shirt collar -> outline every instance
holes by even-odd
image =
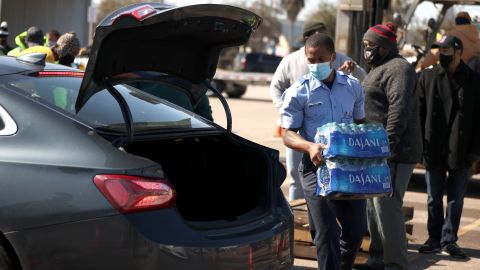
[[[322,88],[326,90],[330,90],[324,83],[316,79],[309,73],[308,76],[309,81],[309,85],[310,91],[316,91]],[[347,80],[346,77],[343,72],[335,71],[336,73],[335,79],[333,83],[332,88],[338,83],[343,85],[347,84]]]

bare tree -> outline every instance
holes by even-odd
[[[327,32],[333,39],[335,36],[336,20],[337,6],[330,1],[326,0],[319,0],[317,5],[317,9],[307,14],[305,22],[320,22],[324,23],[327,28]]]
[[[261,52],[265,50],[267,43],[272,41],[276,44],[278,42],[278,38],[282,33],[282,26],[276,16],[279,11],[274,8],[264,0],[255,0],[251,5],[246,8],[258,15],[263,19],[262,23],[259,28],[252,36],[249,41],[248,46],[251,46],[252,51]]]
[[[301,10],[304,6],[305,2],[304,0],[282,0],[282,3],[285,10],[287,14],[288,19],[290,23],[290,33],[289,37],[290,43],[290,47],[293,47],[294,41],[294,37],[293,33],[294,29],[294,25],[296,21],[298,15]]]

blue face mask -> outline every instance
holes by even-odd
[[[312,76],[321,81],[322,81],[328,78],[332,71],[332,69],[330,66],[330,62],[325,62],[321,63],[313,64],[308,64],[309,69]]]

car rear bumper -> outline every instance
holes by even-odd
[[[149,236],[145,237],[145,230],[139,230],[136,225],[131,223],[130,217],[120,215],[108,217],[62,224],[15,232],[7,234],[8,239],[14,248],[21,263],[23,270],[36,269],[149,269],[292,269],[293,261],[293,231],[290,221],[277,219],[271,228],[263,228],[244,236],[223,237],[222,239],[210,239],[206,238],[202,241],[189,241],[189,235],[177,226],[176,231],[168,226],[157,226],[159,238],[154,240]],[[173,235],[172,239],[181,239],[182,245],[173,244],[167,237],[163,244],[161,234]]]

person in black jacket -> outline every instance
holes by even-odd
[[[457,234],[462,213],[464,196],[466,192],[468,181],[471,175],[471,166],[472,162],[479,159],[480,151],[480,111],[477,106],[480,102],[480,93],[478,86],[480,75],[469,68],[461,59],[463,47],[461,40],[454,36],[445,36],[431,47],[440,49],[440,64],[431,69],[424,70],[419,77],[417,88],[420,94],[420,114],[424,146],[423,161],[426,168],[426,178],[428,197],[428,227],[429,239],[419,248],[419,252],[424,253],[442,252],[456,258],[464,259],[468,257],[456,243],[458,238]],[[443,205],[444,185],[446,181],[447,207],[446,216],[444,216]]]
[[[367,122],[373,122],[382,123],[387,131],[391,155],[389,162],[394,191],[392,197],[380,197],[367,199],[367,218],[371,241],[368,260],[366,264],[355,265],[355,269],[375,269],[408,270],[407,243],[405,229],[405,223],[402,209],[403,203],[403,198],[416,163],[420,161],[422,150],[420,123],[418,111],[418,95],[415,87],[417,76],[412,66],[402,57],[398,53],[396,37],[394,26],[390,24],[371,26],[363,37],[364,57],[371,69],[362,84],[365,91],[365,112]]]

